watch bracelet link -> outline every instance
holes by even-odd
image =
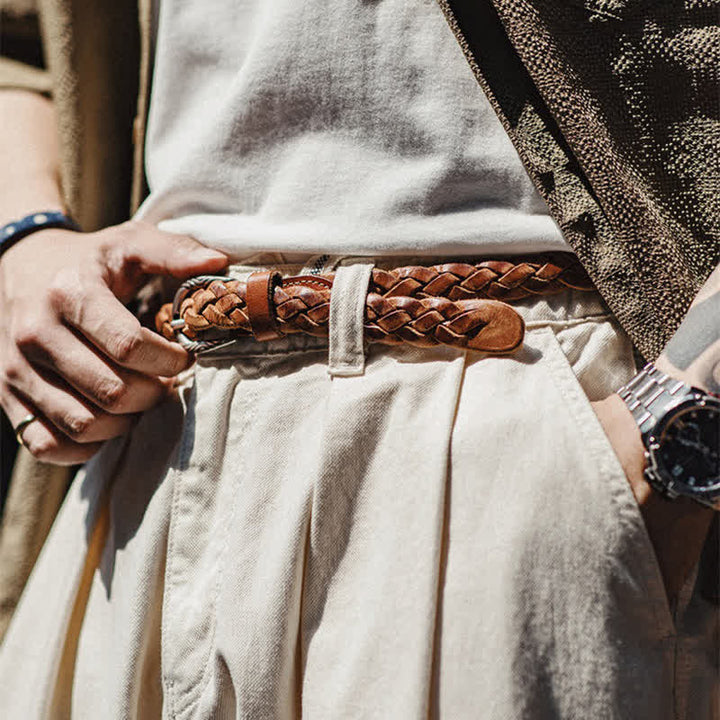
[[[669,376],[656,368],[652,363],[648,363],[631,381],[617,391],[631,412],[643,436],[654,426],[668,408],[668,403],[670,399],[675,397],[680,398],[693,391],[691,387],[685,383]]]
[[[646,437],[668,410],[672,406],[681,402],[694,393],[696,389],[683,382],[669,376],[656,368],[652,363],[648,363],[631,381],[617,391],[634,417],[643,438],[643,444],[647,446]],[[648,461],[644,474],[647,482],[663,497],[674,501],[678,496],[671,483],[664,482],[650,461],[650,453],[646,450]],[[718,510],[714,504],[694,495],[693,500]]]

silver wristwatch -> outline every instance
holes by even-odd
[[[629,408],[639,428],[646,451],[646,479],[654,489],[670,500],[684,495],[720,511],[720,400],[715,396],[670,377],[649,364],[617,393]]]

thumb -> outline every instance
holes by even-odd
[[[228,257],[220,252],[206,247],[193,238],[188,236],[164,232],[149,223],[134,220],[131,224],[135,227],[131,241],[125,245],[125,258],[138,266],[143,273],[169,275],[179,278],[184,278],[197,274],[218,272],[228,265]]]

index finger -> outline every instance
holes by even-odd
[[[99,284],[90,292],[65,299],[60,310],[63,318],[106,356],[120,366],[148,375],[169,377],[176,375],[190,365],[191,357],[179,344],[173,343],[151,330],[142,326],[138,320],[115,296],[107,287]]]

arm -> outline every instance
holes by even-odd
[[[50,100],[39,94],[22,90],[5,89],[0,91],[0,167],[13,170],[0,173],[0,225],[39,210],[63,210],[63,204],[60,189],[59,150],[56,136],[53,106]]]
[[[679,329],[667,345],[655,364],[662,371],[689,384],[717,394],[720,393],[720,265],[710,276],[699,292]]]
[[[685,497],[671,503],[657,495],[644,478],[644,449],[637,426],[625,404],[616,394],[594,405],[602,424],[623,466],[642,513],[660,565],[669,599],[673,602],[692,569],[698,561],[713,518],[713,511]],[[655,363],[658,369],[688,384],[710,392],[720,393],[720,265],[711,275],[696,297],[682,323]]]
[[[62,464],[82,462],[92,455],[105,440],[127,432],[134,416],[162,399],[169,384],[167,380],[187,366],[188,356],[182,349],[143,327],[122,304],[131,298],[146,274],[159,273],[183,277],[197,273],[218,271],[227,263],[224,255],[207,249],[191,238],[164,233],[145,223],[130,222],[93,233],[79,233],[49,228],[24,237],[0,256],[0,402],[14,427],[30,412],[40,418],[26,427],[22,439],[37,458]],[[59,158],[52,104],[43,97],[23,90],[4,90],[0,92],[0,159],[7,171],[0,175],[0,224],[36,211],[63,208],[59,179]]]

